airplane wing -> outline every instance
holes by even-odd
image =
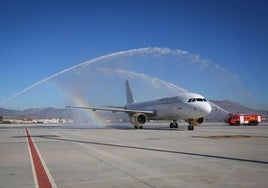
[[[149,114],[153,114],[156,112],[152,111],[140,110],[136,110],[126,109],[122,107],[78,107],[70,106],[66,106],[66,108],[74,108],[85,109],[89,109],[95,111],[99,110],[106,111],[110,111],[114,113],[119,112],[124,112],[128,114],[139,113]]]

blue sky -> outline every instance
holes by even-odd
[[[172,49],[180,49],[207,59],[239,76],[240,80],[246,88],[250,90],[255,99],[254,103],[239,101],[239,96],[234,99],[217,95],[209,85],[199,92],[207,94],[209,89],[208,99],[226,99],[233,100],[254,108],[268,109],[268,90],[267,85],[268,55],[268,1],[250,1],[224,0],[220,1],[198,0],[160,1],[156,0],[114,1],[88,1],[84,0],[66,1],[57,0],[51,1],[27,0],[23,1],[5,0],[0,2],[0,60],[1,64],[0,85],[0,101],[4,100],[18,92],[47,77],[67,68],[99,56],[119,51],[147,47],[166,47]],[[185,89],[196,91],[194,84],[189,83]],[[172,79],[169,75],[167,81],[177,84],[177,76]],[[231,88],[225,92],[233,92]],[[192,75],[193,79],[198,79]]]

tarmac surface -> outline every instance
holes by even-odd
[[[0,125],[0,188],[28,188],[42,186],[39,180],[39,176],[53,187],[162,187],[267,187],[268,183],[268,123],[263,123],[259,126],[246,126],[232,127],[219,123],[207,123],[198,127],[193,131],[187,131],[186,124],[182,124],[178,129],[169,129],[167,124],[150,124],[141,129],[133,129],[131,125],[113,125],[102,127],[95,125],[50,125],[29,125],[25,127],[21,125]],[[42,166],[38,164],[38,155],[48,177],[46,181],[45,176],[41,174]]]

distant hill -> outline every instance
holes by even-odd
[[[252,109],[244,106],[236,102],[231,101],[227,100],[211,100],[209,101],[217,105],[217,106],[214,106],[212,105],[213,110],[206,118],[207,120],[218,121],[223,121],[229,114],[230,113],[234,114],[238,113],[245,114],[261,114],[263,117],[267,117],[268,115],[268,111]],[[216,107],[219,106],[221,108],[218,108]]]
[[[209,100],[212,102],[221,107],[229,112],[234,113],[254,113],[263,114],[267,114],[268,110],[267,111],[261,110],[252,109],[244,106],[238,103],[232,101],[226,100],[220,100],[222,101],[216,100]]]
[[[3,116],[8,117],[12,116],[10,117],[16,116],[20,116],[21,111],[16,110],[12,110],[1,108],[0,109],[0,115]]]
[[[37,119],[48,118],[62,118],[67,119],[82,120],[88,118],[88,113],[83,110],[71,109],[60,109],[49,107],[45,108],[37,108],[29,109],[21,111],[17,110],[11,110],[0,108],[0,116],[6,119],[29,118]],[[255,113],[262,114],[262,116],[267,117],[268,115],[268,111],[259,110],[253,109],[248,108],[238,103],[226,100],[212,100],[210,101],[220,107],[212,108],[214,109],[210,115],[205,118],[208,120],[217,121],[221,121],[227,117],[228,112],[235,113]],[[102,116],[105,119],[121,119],[126,120],[128,119],[127,115],[123,113],[119,113],[103,112],[97,111],[97,114]],[[226,111],[221,110],[221,108],[225,109]]]
[[[0,108],[0,115],[7,119],[10,118],[15,118],[13,119],[20,118],[53,118],[55,117],[66,118],[71,116],[71,114],[70,110],[62,109],[58,109],[49,107],[47,108],[37,108],[29,109],[21,111],[17,110],[10,110],[2,108]]]

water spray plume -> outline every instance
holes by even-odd
[[[220,111],[226,114],[229,114],[229,112],[221,107],[210,101],[209,102],[212,107],[212,110],[216,111]]]
[[[17,97],[22,94],[36,87],[45,82],[58,76],[67,72],[83,66],[88,64],[92,63],[105,59],[116,56],[126,54],[130,54],[144,51],[149,49],[151,48],[139,48],[141,49],[136,49],[124,51],[122,51],[110,54],[98,57],[80,64],[76,65],[59,72],[48,77],[22,90],[10,97],[1,102],[0,105],[1,106]]]
[[[49,101],[53,97],[45,94],[50,93],[52,96],[54,91],[50,92],[39,87],[41,84],[46,83],[53,85],[67,95],[71,101],[81,101],[78,103],[90,104],[93,102],[103,102],[112,101],[116,103],[124,97],[120,90],[123,85],[120,80],[125,79],[133,79],[133,87],[137,87],[137,101],[140,94],[142,100],[145,97],[161,97],[167,95],[175,95],[189,91],[177,86],[183,83],[187,85],[187,89],[194,89],[198,92],[208,86],[216,88],[212,92],[221,95],[224,89],[224,83],[229,88],[231,84],[239,84],[239,78],[234,74],[222,67],[208,60],[201,59],[198,55],[194,55],[182,50],[172,50],[168,48],[147,47],[143,48],[121,51],[98,57],[82,63],[63,70],[57,73],[45,78],[34,84],[18,92],[0,103],[1,106],[9,102],[30,91],[38,91],[33,89],[38,87],[41,90],[39,98],[33,105],[38,105],[39,100],[46,100],[47,105],[57,105]],[[66,106],[66,101],[58,101],[59,106]],[[33,100],[31,95],[29,101]],[[56,99],[61,100],[63,96]],[[74,100],[74,95],[76,99],[80,100]],[[41,95],[44,95],[43,99]]]
[[[133,77],[139,78],[148,83],[151,85],[155,88],[163,88],[163,86],[172,92],[177,93],[187,93],[188,91],[184,89],[166,81],[164,81],[160,79],[153,77],[151,77],[147,75],[142,73],[138,73],[126,70],[121,69],[117,69],[116,72],[119,74],[124,76],[124,78]]]

